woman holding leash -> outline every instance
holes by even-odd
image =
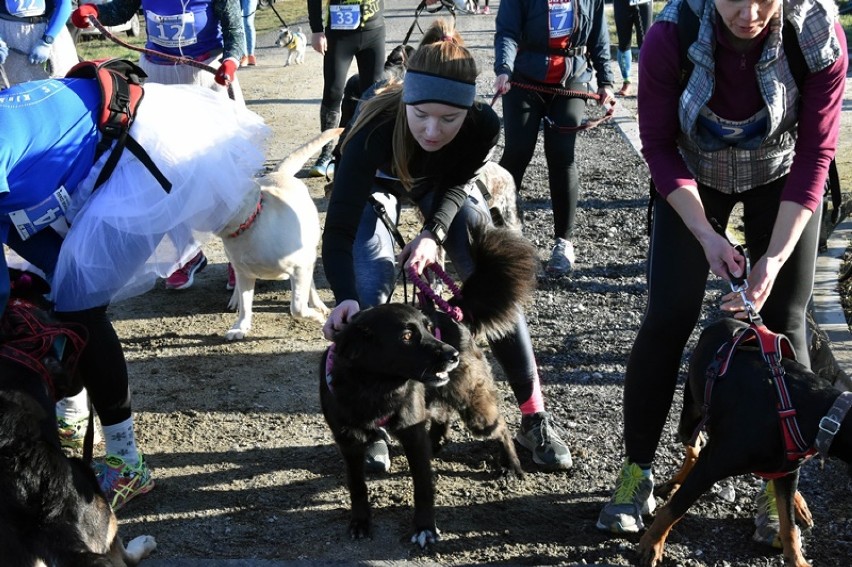
[[[25,81],[55,77],[62,77],[78,60],[75,45],[65,25],[71,12],[71,0],[36,0],[28,2],[0,2],[0,66],[6,77],[0,76],[0,89]]]
[[[579,176],[575,156],[576,128],[583,120],[585,100],[558,91],[587,92],[594,71],[597,81],[599,104],[603,106],[612,100],[613,73],[610,68],[610,45],[603,0],[502,0],[498,9],[495,38],[495,92],[502,95],[505,145],[500,164],[511,173],[520,194],[524,174],[535,150],[539,131],[544,122],[544,146],[548,169],[550,193],[554,219],[554,245],[546,270],[553,275],[564,275],[573,268],[576,258],[572,240],[579,192]],[[526,87],[512,86],[513,82],[525,83]]]
[[[73,78],[26,82],[3,91],[0,97],[0,235],[2,242],[45,273],[50,285],[57,318],[86,326],[89,338],[78,368],[104,431],[106,458],[95,466],[100,485],[115,511],[155,486],[149,466],[136,445],[127,370],[122,347],[106,312],[109,302],[145,292],[189,251],[198,248],[198,238],[211,237],[228,222],[254,184],[253,175],[263,167],[262,145],[266,130],[260,118],[205,89],[188,86],[148,85],[129,135],[138,142],[170,186],[169,190],[126,148],[111,175],[99,186],[95,185],[111,152],[97,153],[102,136],[98,122],[103,107],[100,84],[94,79]],[[11,292],[5,255],[0,255],[0,311],[4,310]],[[64,239],[49,225],[65,216],[72,225]]]
[[[848,59],[846,41],[832,0],[803,0],[792,5],[780,0],[699,0],[674,0],[663,9],[646,37],[639,60],[639,123],[642,147],[656,191],[653,197],[653,220],[648,257],[648,305],[627,364],[624,394],[624,437],[626,456],[613,496],[600,513],[597,527],[620,534],[643,529],[642,515],[654,510],[652,463],[673,398],[684,348],[697,322],[709,271],[726,280],[747,275],[745,296],[770,330],[789,337],[801,363],[809,365],[804,314],[812,291],[823,193],[829,164],[836,148]],[[752,270],[745,275],[746,259],[732,247],[722,232],[736,203],[742,203],[745,239]],[[699,22],[688,54],[695,67],[684,85],[679,23],[682,10],[694,10]],[[758,500],[756,541],[777,544],[777,512],[772,524],[774,501],[764,493]],[[721,308],[743,320],[746,308],[738,292],[723,296]],[[797,81],[793,54],[798,48],[806,74]],[[781,29],[787,24],[799,31],[791,35]]]
[[[490,212],[475,182],[479,169],[486,163],[499,137],[500,120],[489,106],[475,102],[476,63],[450,20],[437,19],[426,31],[418,49],[412,54],[404,81],[392,83],[362,105],[342,146],[338,173],[328,206],[322,249],[325,272],[337,302],[322,331],[330,341],[360,309],[386,302],[394,290],[396,262],[393,251],[393,234],[384,226],[369,202],[371,195],[384,205],[393,223],[398,221],[402,198],[414,202],[427,219],[420,234],[403,248],[398,260],[418,273],[436,262],[440,246],[445,249],[462,279],[473,271],[468,226],[490,224]],[[572,464],[571,455],[551,417],[545,411],[534,354],[524,315],[519,311],[515,331],[490,343],[493,352],[507,375],[524,416],[516,440],[533,453],[534,462],[548,469],[569,469]],[[374,456],[374,470],[388,470],[389,460],[386,443],[377,440],[367,454]]]
[[[227,96],[230,89],[237,104],[244,105],[244,99],[235,74],[246,48],[246,36],[243,25],[243,14],[239,0],[201,0],[188,3],[180,0],[112,0],[102,5],[83,4],[71,16],[72,23],[79,28],[86,28],[89,24],[88,15],[96,16],[104,25],[115,25],[126,21],[141,9],[145,13],[147,37],[146,48],[154,53],[143,53],[138,64],[147,73],[149,83],[201,85]],[[165,285],[167,289],[182,290],[191,287],[194,282],[194,275],[207,266],[207,259],[201,250],[183,261],[177,270],[166,278]],[[174,62],[155,53],[176,57],[185,57],[218,69],[215,74],[201,68]],[[234,286],[234,274],[229,264],[226,289],[231,290]]]

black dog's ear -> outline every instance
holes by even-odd
[[[350,321],[343,330],[338,333],[334,338],[335,350],[335,357],[340,360],[350,361],[359,358],[362,354],[363,349],[370,343],[373,335],[369,328],[358,323],[359,316],[361,312],[358,312]]]

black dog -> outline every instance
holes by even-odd
[[[662,559],[665,541],[671,529],[693,503],[716,482],[731,476],[749,473],[790,473],[774,480],[779,513],[781,541],[787,565],[807,566],[796,531],[794,515],[805,523],[811,523],[809,510],[796,489],[798,481],[798,462],[786,459],[775,385],[769,380],[768,365],[758,347],[739,347],[731,357],[725,374],[714,381],[707,423],[708,441],[700,451],[697,443],[687,449],[687,462],[668,487],[674,495],[656,515],[654,522],[640,540],[638,551],[641,565],[658,565]],[[843,394],[828,381],[793,360],[785,358],[781,362],[803,440],[813,448],[825,416],[830,412],[839,416],[841,412],[832,406],[836,400],[844,402],[850,394]],[[689,375],[678,433],[684,441],[690,440],[702,419],[708,366],[715,361],[717,351],[748,324],[729,318],[712,323],[701,335],[690,362]],[[852,420],[839,418],[842,423],[833,439],[827,437],[828,455],[850,462],[852,458]]]
[[[476,344],[470,330],[497,337],[513,326],[519,307],[532,293],[538,266],[535,248],[523,237],[509,229],[492,228],[473,238],[477,269],[463,284],[461,298],[455,302],[472,326],[457,323],[443,311],[429,309],[425,312],[406,304],[387,304],[360,311],[335,339],[333,347],[324,355],[320,375],[320,396],[323,413],[346,463],[352,515],[348,531],[353,539],[371,536],[371,515],[364,472],[366,444],[381,426],[402,443],[414,483],[414,534],[411,540],[423,547],[437,540],[431,458],[446,441],[452,410],[458,412],[470,431],[478,437],[493,437],[501,442],[503,460],[518,477],[523,473],[505,422],[498,410],[496,391],[488,362]]]
[[[93,471],[84,460],[66,457],[60,447],[55,414],[55,400],[78,391],[82,387],[74,373],[74,361],[84,343],[82,329],[56,323],[34,304],[18,299],[12,299],[0,321],[0,564],[14,566],[49,565],[53,567],[72,566],[113,566],[136,565],[156,548],[156,541],[148,535],[135,538],[126,550],[119,536],[117,519],[100,489]],[[13,279],[13,293],[23,288],[32,289],[26,277]]]

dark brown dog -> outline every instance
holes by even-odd
[[[73,358],[82,344],[78,329],[58,325],[32,304],[12,299],[0,323],[0,564],[14,566],[89,566],[118,567],[137,564],[155,549],[157,542],[150,536],[135,537],[126,550],[119,536],[117,519],[100,489],[93,471],[84,460],[66,457],[60,447],[55,414],[55,400],[80,390],[80,382],[73,380]]]
[[[809,565],[803,555],[795,524],[796,515],[805,523],[812,523],[804,500],[797,491],[798,469],[795,462],[786,460],[775,388],[768,378],[768,367],[757,347],[737,348],[723,378],[716,380],[713,387],[707,427],[708,441],[704,447],[687,447],[687,461],[674,480],[664,486],[672,494],[667,504],[657,512],[654,522],[640,540],[638,551],[640,564],[653,566],[661,563],[666,538],[674,525],[695,501],[715,483],[730,476],[759,472],[768,473],[789,472],[774,481],[780,522],[780,535],[786,563],[800,567]],[[713,360],[718,349],[747,324],[730,318],[726,318],[712,324],[701,334],[690,362],[689,375],[678,433],[684,441],[690,439],[701,420],[705,394],[706,370]],[[841,393],[828,381],[793,360],[782,359],[786,384],[797,412],[797,421],[805,442],[814,445],[821,423]],[[828,455],[852,462],[852,420],[845,418],[831,444]]]
[[[369,441],[381,427],[396,437],[404,448],[414,482],[414,534],[411,541],[424,547],[437,540],[431,458],[446,441],[451,414],[457,411],[474,436],[495,438],[502,444],[502,460],[517,476],[523,473],[507,428],[498,409],[496,391],[489,365],[466,324],[457,323],[441,310],[422,311],[408,304],[387,304],[360,311],[335,339],[333,349],[322,358],[320,396],[323,413],[346,463],[352,515],[348,531],[353,540],[371,536],[371,514],[364,471],[365,450]],[[493,228],[474,238],[477,270],[462,286],[462,298],[456,302],[468,320],[476,323],[473,329],[497,336],[513,326],[519,307],[533,292],[538,257],[532,245],[514,230]]]

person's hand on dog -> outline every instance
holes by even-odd
[[[438,261],[438,251],[439,245],[432,235],[428,230],[424,230],[417,237],[407,244],[400,254],[399,259],[406,269],[412,267],[418,275],[422,275],[424,269],[428,266]]]
[[[222,86],[228,86],[235,79],[238,62],[232,58],[227,58],[221,64],[215,75],[215,81]]]
[[[96,18],[100,17],[97,7],[93,4],[83,4],[71,13],[71,21],[75,27],[82,29],[88,28],[90,26],[90,22],[88,16],[93,16]]]
[[[327,340],[332,341],[338,333],[344,329],[354,315],[360,311],[360,304],[355,300],[344,300],[335,307],[330,314],[322,329],[323,335]]]
[[[494,87],[495,95],[505,95],[511,88],[510,79],[508,74],[500,74],[495,78]]]
[[[7,44],[0,37],[0,65],[4,64],[9,54],[9,50]]]
[[[312,33],[311,40],[311,44],[314,50],[324,56],[327,50],[327,39],[324,32],[318,32]]]

